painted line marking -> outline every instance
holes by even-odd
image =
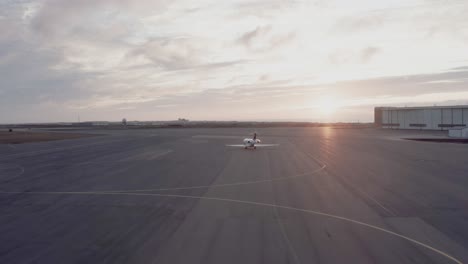
[[[294,211],[336,219],[355,224],[366,227],[392,235],[403,239],[430,250],[443,256],[458,264],[462,264],[462,262],[449,254],[444,252],[424,243],[403,235],[377,226],[356,220],[340,216],[317,211],[293,207],[259,202],[214,197],[167,194],[132,193],[114,192],[0,192],[0,194],[23,194],[62,195],[116,195],[139,196],[170,197],[168,198],[183,198],[216,201],[227,202],[251,205],[283,209]]]

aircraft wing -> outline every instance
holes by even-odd
[[[279,146],[279,144],[255,144],[255,147],[274,147]],[[245,145],[243,144],[236,144],[232,145],[225,145],[228,147],[245,147]]]

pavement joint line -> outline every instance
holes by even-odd
[[[393,217],[395,217],[398,215],[383,205],[376,199],[364,191],[358,188],[353,184],[349,182],[346,178],[342,178],[343,180],[359,192],[366,197],[383,209]],[[310,157],[318,162],[326,165],[326,163],[314,157],[308,153],[305,153]],[[331,151],[324,151],[326,152],[331,155]]]
[[[8,144],[8,148],[9,147],[14,150],[18,149],[12,144]]]
[[[287,234],[283,223],[279,215],[278,208],[276,207],[274,207],[275,216],[281,231],[283,238],[286,242],[287,246],[293,257],[296,264],[300,264],[301,263],[296,251],[293,246]]]
[[[397,214],[393,212],[393,211],[386,207],[376,199],[372,196],[366,192],[360,189],[353,184],[349,182],[346,178],[341,178],[363,195],[369,199],[380,207],[385,211],[390,214],[390,216],[396,217],[397,215]],[[334,154],[330,151],[332,150],[326,150],[324,151],[328,153],[326,154]]]
[[[152,158],[142,159],[141,160],[153,160],[165,155],[169,154],[170,153],[174,151],[170,149],[160,153],[157,153],[154,155],[150,157]],[[127,162],[131,161],[140,160],[138,157],[144,156],[145,152],[143,155],[137,156],[136,157],[134,156],[127,157],[116,161],[114,162]]]
[[[94,143],[77,145],[65,147],[59,147],[46,149],[33,151],[29,151],[20,153],[16,153],[7,155],[0,156],[0,160],[9,158],[14,157],[32,156],[32,155],[48,153],[50,152],[67,150],[72,149],[84,147],[99,145],[103,145],[108,143],[119,142],[119,140],[110,140],[112,141]]]
[[[21,171],[16,177],[22,176],[21,175],[25,172],[25,168],[23,166],[19,165],[18,164],[18,169],[19,167]]]
[[[349,184],[352,186],[362,194],[367,197],[367,198],[371,200],[376,204],[383,209],[393,217],[395,217],[398,215],[383,205],[377,200],[370,195],[360,189],[356,187],[352,184]],[[346,179],[345,181],[347,181]]]
[[[282,220],[278,211],[278,210],[277,206],[273,208],[275,215],[275,217],[279,226],[284,242],[285,241],[287,248],[288,251],[292,256],[295,264],[301,264],[301,262],[296,250],[295,249],[287,233],[285,225]],[[271,166],[269,166],[269,173],[271,176]],[[320,170],[322,169],[326,166],[324,164]],[[277,204],[277,201],[275,197],[275,204]]]
[[[100,164],[119,163],[130,162],[132,161],[145,160],[145,161],[158,159],[159,158],[172,152],[174,151],[172,150],[168,150],[166,151],[161,153],[157,153],[157,154],[151,157],[151,159],[136,159],[131,157],[129,158],[124,158],[116,160],[102,161],[86,161],[78,163],[71,164],[70,166],[77,166],[95,164]]]
[[[20,170],[19,174],[14,176],[14,177],[18,177],[25,173],[25,167],[18,164],[1,163],[0,164],[0,165],[5,165],[5,164],[7,165],[6,168],[10,167],[11,168],[16,168],[20,169]],[[12,166],[9,166],[10,165]]]
[[[322,216],[347,222],[370,228],[379,231],[398,237],[432,251],[458,264],[462,264],[462,262],[449,254],[424,243],[406,236],[381,227],[345,217],[317,211],[306,209],[281,205],[250,201],[215,197],[203,196],[180,195],[174,194],[158,194],[142,193],[120,192],[32,192],[12,192],[0,191],[0,194],[29,194],[52,195],[116,195],[139,196],[167,197],[172,198],[181,198],[205,200],[227,202],[268,207],[273,208],[283,209],[305,213],[309,214]]]
[[[208,185],[192,186],[183,187],[165,188],[146,189],[126,190],[116,190],[102,191],[105,192],[114,192],[118,193],[131,192],[142,192],[159,191],[163,191],[186,190],[195,189],[212,188],[225,187],[234,186],[254,184],[269,182],[279,181],[291,179],[304,177],[312,175],[325,169],[327,165],[322,165],[322,167],[318,169],[311,172],[303,173],[297,175],[285,177],[272,178],[263,180],[250,181],[240,182],[221,184]]]

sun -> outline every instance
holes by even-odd
[[[324,96],[320,98],[317,104],[317,107],[320,112],[325,115],[330,115],[334,113],[339,107],[338,103],[337,102],[333,97],[329,96]]]

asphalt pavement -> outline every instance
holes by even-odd
[[[254,129],[263,143],[280,145],[252,150],[230,147],[225,144],[239,144],[254,131],[250,128],[160,129],[90,130],[83,132],[100,134],[100,136],[68,140],[0,146],[0,263],[295,263],[468,263],[468,145],[409,141],[399,139],[424,132],[368,129],[297,128],[264,128]]]

